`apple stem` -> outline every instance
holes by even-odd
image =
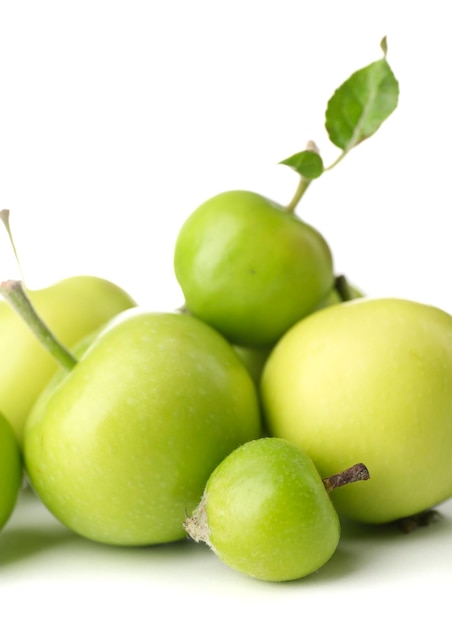
[[[368,480],[370,476],[368,469],[363,463],[358,463],[340,473],[336,474],[324,479],[322,481],[328,493],[339,487],[347,485],[354,482]]]
[[[2,209],[0,212],[0,218],[3,223],[7,233],[14,255],[19,272],[19,274],[23,281],[23,276],[24,276],[20,261],[15,244],[10,225],[10,211],[7,209]]]
[[[335,277],[335,288],[342,302],[350,301],[355,299],[349,285],[347,278],[343,275],[339,275]]]
[[[39,315],[30,300],[27,294],[22,281],[12,280],[8,280],[0,283],[0,293],[13,309],[24,321],[40,342],[63,368],[69,371],[78,363],[73,356],[58,340]]]
[[[300,180],[298,186],[294,195],[292,199],[289,203],[285,208],[285,212],[289,213],[294,212],[301,199],[312,181],[300,175]]]
[[[284,211],[288,213],[293,213],[295,210],[304,194],[311,183],[312,179],[305,178],[304,176],[300,174],[300,179],[297,188],[293,197],[291,201],[284,207]],[[319,150],[316,144],[312,141],[308,141],[305,149],[314,152],[318,154]]]

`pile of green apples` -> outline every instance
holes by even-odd
[[[61,523],[88,540],[119,546],[140,546],[190,540],[207,544],[228,567],[266,582],[299,579],[318,570],[332,557],[340,541],[341,519],[372,525],[399,523],[403,529],[429,521],[436,506],[452,497],[452,316],[433,306],[405,299],[367,297],[335,271],[332,249],[320,232],[297,216],[296,210],[310,184],[340,162],[355,147],[375,133],[397,106],[400,87],[387,61],[386,39],[382,40],[383,57],[354,73],[336,90],[327,105],[325,126],[330,140],[340,151],[339,158],[326,167],[315,143],[281,162],[298,172],[299,183],[292,201],[286,207],[252,191],[234,190],[215,195],[193,211],[180,228],[174,248],[174,271],[184,297],[184,306],[164,313],[144,310],[121,287],[94,276],[75,276],[45,289],[30,291],[23,280],[7,280],[0,284],[0,342],[3,348],[0,366],[0,529],[14,511],[20,489],[29,488]],[[0,213],[15,251],[7,210]]]

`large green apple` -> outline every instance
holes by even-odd
[[[22,459],[20,449],[13,430],[9,422],[0,413],[0,529],[2,529],[10,517],[14,509],[16,503],[22,480]]]
[[[346,490],[334,492],[332,496],[340,514],[354,520],[372,523],[383,523],[411,516],[437,505],[452,495],[452,316],[433,306],[397,298],[365,298],[324,309],[304,319],[288,331],[272,352],[266,363],[261,380],[262,403],[269,434],[290,439],[309,453],[322,475],[329,475],[358,461],[366,464],[372,477],[368,485],[354,484]]]
[[[294,323],[314,310],[329,293],[334,281],[331,252],[327,243],[318,231],[278,204],[258,194],[248,191],[235,190],[222,193],[209,199],[195,210],[183,224],[176,241],[174,259],[175,274],[183,292],[188,310],[217,329],[234,344],[255,347],[271,346]]]
[[[220,334],[203,322],[191,316],[174,313],[147,313],[136,309],[120,315],[101,331],[68,374],[61,372],[40,397],[27,421],[24,439],[24,455],[27,472],[35,491],[53,514],[64,524],[81,535],[100,542],[121,545],[141,545],[175,541],[184,538],[183,520],[198,503],[209,475],[219,462],[238,445],[261,435],[261,422],[257,391],[245,367],[231,346]]]
[[[20,444],[22,443],[24,424],[30,411],[38,396],[57,369],[57,364],[22,320],[5,301],[0,301],[0,345],[3,357],[0,361],[0,411],[7,417],[13,428]],[[104,324],[117,314],[135,305],[134,300],[123,289],[107,280],[93,276],[73,276],[42,289],[29,291],[29,297],[40,315],[50,327],[60,341],[69,347]]]

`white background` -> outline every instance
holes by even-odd
[[[71,274],[95,273],[121,284],[144,307],[166,311],[183,303],[172,268],[173,243],[181,224],[196,206],[216,193],[233,188],[251,189],[284,203],[289,201],[298,182],[295,173],[277,163],[315,140],[328,164],[338,155],[323,129],[325,106],[333,91],[354,71],[381,57],[380,40],[388,36],[388,59],[400,83],[399,108],[372,138],[354,150],[338,167],[311,185],[297,212],[324,233],[334,252],[336,268],[370,295],[398,295],[428,302],[452,312],[450,222],[451,73],[452,46],[448,2],[256,0],[210,0],[33,2],[0,0],[0,208],[8,208],[28,287],[41,288]],[[389,532],[346,534],[335,558],[314,577],[289,585],[261,584],[227,570],[206,550],[184,545],[143,550],[120,550],[95,545],[70,535],[32,501],[23,500],[0,537],[0,605],[20,616],[20,625],[38,617],[50,623],[224,623],[326,623],[407,623],[414,618],[447,619],[452,578],[452,507],[446,504],[443,522],[405,537]],[[11,278],[16,271],[5,236],[1,234],[0,279]]]

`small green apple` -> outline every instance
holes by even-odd
[[[10,517],[14,509],[16,503],[22,480],[22,459],[18,443],[13,430],[9,422],[0,413],[0,529],[2,529]]]
[[[135,301],[122,288],[103,278],[92,276],[73,276],[60,281],[51,286],[28,292],[30,299],[40,315],[51,328],[60,341],[71,347],[83,337],[103,325],[117,314],[136,305]],[[0,361],[0,410],[10,422],[21,446],[23,435],[24,424],[37,398],[58,367],[55,361],[42,346],[29,329],[5,301],[0,301],[0,346],[3,354],[8,356]]]
[[[148,313],[137,308],[119,315],[97,335],[87,349],[74,350],[74,354],[83,353],[69,373],[60,373],[40,397],[27,421],[24,439],[24,455],[27,472],[34,490],[53,514],[64,524],[78,534],[99,542],[120,545],[144,545],[176,541],[184,537],[183,523],[186,513],[197,505],[210,472],[236,446],[261,435],[261,422],[257,391],[246,369],[228,342],[207,324],[191,316],[174,313]]]
[[[274,344],[292,324],[313,311],[332,289],[334,279],[330,247],[320,233],[289,210],[254,192],[237,190],[222,193],[209,199],[195,210],[183,224],[176,241],[174,257],[175,274],[184,294],[186,306],[192,313],[218,330],[234,344],[251,347],[265,347]]]
[[[364,298],[324,309],[304,319],[291,328],[274,349],[266,363],[261,380],[261,398],[267,430],[272,435],[289,439],[305,449],[324,476],[349,465],[357,457],[367,465],[372,476],[371,485],[358,485],[331,495],[340,515],[354,520],[371,523],[384,523],[417,514],[438,504],[452,496],[452,316],[433,306],[398,298]]]
[[[244,444],[232,452],[218,465],[209,478],[199,505],[184,524],[187,533],[193,540],[207,543],[223,562],[232,568],[251,577],[268,581],[284,581],[302,578],[316,571],[328,561],[336,550],[340,535],[339,518],[327,492],[352,480],[363,480],[369,478],[366,468],[359,464],[338,480],[336,476],[323,481],[310,457],[295,444],[278,438],[262,438]]]

